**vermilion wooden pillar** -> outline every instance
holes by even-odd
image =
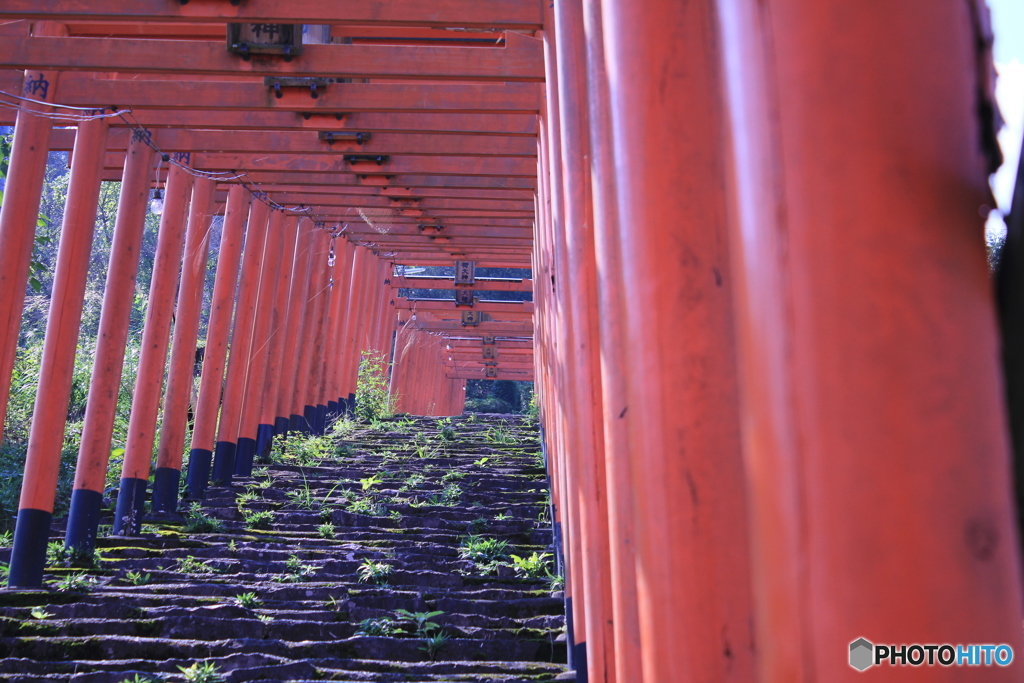
[[[273,210],[268,225],[251,342],[248,366],[241,394],[242,406],[237,433],[237,451],[234,470],[235,475],[246,477],[251,475],[256,447],[269,354],[273,320],[278,298],[281,266],[286,237],[293,237],[285,228],[286,215],[284,211]]]
[[[198,178],[193,181],[193,186],[174,324],[171,354],[154,478],[152,504],[154,512],[175,512],[178,506],[179,488],[188,417],[188,410],[195,388],[195,359],[204,285],[207,269],[213,201],[216,182],[208,178]]]
[[[310,432],[316,407],[310,405],[308,392],[315,350],[321,330],[321,315],[326,292],[326,286],[328,271],[326,263],[329,241],[329,234],[319,227],[315,227],[311,250],[308,284],[298,348],[298,362],[295,382],[293,386],[290,402],[289,429]],[[316,358],[315,362],[322,362],[322,358]]]
[[[264,201],[254,200],[250,205],[245,243],[239,275],[239,282],[232,329],[230,348],[211,474],[211,482],[224,485],[230,482],[235,470],[238,430],[243,407],[245,378],[249,364],[257,299],[262,269],[270,209]]]
[[[217,421],[221,399],[230,323],[233,314],[242,248],[251,195],[242,185],[232,185],[229,191],[223,227],[204,355],[197,406],[195,412],[187,478],[188,494],[190,499],[201,500],[204,496],[210,475]]]
[[[633,530],[633,509],[630,458],[627,427],[636,415],[630,414],[626,397],[624,364],[627,352],[623,339],[621,322],[627,303],[622,294],[621,257],[616,189],[617,174],[613,150],[601,7],[599,0],[583,0],[587,55],[589,113],[591,190],[593,205],[595,252],[598,279],[596,289],[599,301],[601,381],[602,385],[605,469],[611,585],[616,680],[623,682],[643,680],[639,621],[636,602],[636,575]]]
[[[586,51],[581,0],[559,0],[554,7],[559,80],[557,93],[560,113],[565,211],[564,226],[569,279],[561,288],[571,309],[571,332],[575,399],[570,406],[575,426],[576,446],[573,454],[579,476],[579,495],[584,563],[587,630],[588,680],[611,683],[615,678],[612,605],[604,463],[603,406],[599,349],[599,318],[592,207]]]
[[[720,0],[718,8],[731,116],[735,261],[743,268],[738,324],[743,375],[745,441],[751,494],[761,680],[855,680],[846,656],[850,642],[862,636],[874,643],[1006,643],[1021,651],[1021,591],[997,335],[979,206],[988,200],[977,105],[977,55],[969,3],[914,0],[893,5],[858,4],[842,12],[813,1],[773,1],[770,15],[739,2]],[[956,667],[927,667],[918,680],[1020,680],[1022,667],[1016,656],[1012,665],[970,673]]]
[[[326,312],[330,296],[329,282],[332,269],[328,264],[331,239],[329,233],[320,227],[317,234],[315,259],[316,269],[313,282],[315,286],[314,293],[310,296],[311,316],[308,328],[309,334],[303,360],[302,385],[297,388],[297,398],[296,411],[303,416],[302,423],[304,431],[317,434],[317,424],[319,389],[319,384],[322,377],[325,324]]]
[[[338,240],[336,249],[340,250],[334,276],[333,291],[334,303],[334,328],[332,340],[328,350],[329,356],[326,383],[326,393],[330,413],[335,416],[343,414],[347,407],[347,391],[342,391],[341,371],[344,355],[343,350],[344,344],[345,322],[351,291],[351,275],[354,263],[354,245],[349,239]]]
[[[626,406],[632,418],[627,428],[636,544],[637,597],[645,681],[751,681],[755,671],[746,504],[731,309],[732,282],[727,245],[723,105],[713,2],[605,0],[602,4],[614,146],[625,316],[621,320],[625,345]],[[845,663],[845,646],[837,644],[839,658]]]
[[[572,440],[576,434],[567,430],[566,410],[575,400],[571,373],[577,371],[572,356],[571,313],[565,292],[569,281],[564,235],[565,202],[564,197],[561,130],[558,91],[560,80],[556,50],[556,37],[553,28],[544,32],[545,74],[547,89],[545,124],[548,137],[549,170],[548,187],[551,197],[550,225],[554,274],[552,297],[555,307],[556,358],[554,387],[559,393],[551,397],[556,409],[553,432],[558,440],[554,450],[560,463],[561,489],[564,494],[563,525],[567,633],[570,643],[570,665],[576,670],[578,678],[586,679],[587,671],[585,606],[583,599],[585,592],[583,566],[581,523],[577,481],[578,473],[572,457],[576,450]],[[545,22],[549,27],[554,23],[552,6],[545,11]]]
[[[135,288],[153,168],[154,152],[140,136],[133,136],[128,148],[123,174],[105,285],[102,310],[73,489],[66,542],[69,547],[94,548],[109,456]],[[43,490],[31,491],[38,485],[27,470],[22,492],[22,508],[28,496],[39,495]],[[40,581],[45,548],[36,556],[40,564],[32,578]],[[56,483],[56,470],[51,484],[47,483],[51,507]],[[12,585],[31,585],[14,583],[15,563],[12,558],[11,569]]]
[[[368,252],[364,247],[354,247],[353,252],[343,330],[339,347],[341,356],[339,360],[338,379],[341,394],[345,401],[345,412],[351,412],[354,408],[356,385],[355,368],[359,352],[355,340],[355,331],[358,325],[358,317],[364,289],[364,281],[362,277]]]
[[[260,400],[260,417],[257,433],[256,453],[264,458],[269,452],[274,434],[274,426],[283,362],[282,354],[286,332],[285,325],[288,314],[288,301],[298,230],[299,217],[289,216],[285,218],[280,270],[271,318],[266,370],[262,390],[258,392]]]
[[[299,223],[297,240],[293,259],[292,276],[289,294],[287,319],[285,323],[285,337],[281,356],[282,360],[280,381],[274,425],[275,434],[286,434],[290,427],[291,402],[298,369],[300,335],[303,328],[306,298],[309,287],[309,278],[313,239],[315,235],[315,227],[310,219],[302,218]]]
[[[31,258],[50,141],[51,119],[35,115],[30,111],[47,111],[49,107],[23,102],[21,111],[17,116],[4,193],[5,200],[0,208],[0,440],[5,420]],[[30,71],[25,73],[23,88],[25,95],[41,101],[54,101],[59,72]],[[37,22],[34,35],[61,35],[63,27],[47,22]]]
[[[26,470],[46,477],[40,484],[40,494],[49,490],[49,505],[44,494],[33,503],[42,511],[52,511],[63,442],[91,250],[108,126],[106,120],[81,122],[76,137],[69,187],[65,206],[45,339],[26,460]]]
[[[140,354],[113,527],[114,533],[120,535],[136,535],[141,526],[164,376],[172,313],[181,268],[185,229],[193,177],[184,169],[172,165],[168,173],[164,210],[161,216],[157,247],[154,260]]]

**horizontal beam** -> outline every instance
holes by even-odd
[[[542,4],[536,0],[437,0],[429,3],[418,0],[334,0],[330,3],[319,0],[247,0],[237,5],[225,2],[194,1],[183,4],[175,0],[8,0],[0,4],[0,19],[45,19],[62,22],[82,20],[128,22],[181,21],[209,23],[254,22],[307,24],[353,24],[539,30],[543,25]]]
[[[393,191],[418,190],[422,188],[472,189],[481,190],[491,189],[531,191],[536,183],[536,178],[515,178],[456,176],[452,175],[438,176],[411,174],[379,175],[347,175],[335,173],[310,173],[267,171],[249,171],[246,175],[247,181],[262,186],[290,185],[333,186],[360,186]],[[120,180],[119,166],[115,166],[103,171],[102,180],[113,181]],[[221,186],[238,181],[232,180],[221,182]]]
[[[153,142],[166,152],[281,153],[309,155],[417,155],[535,157],[537,144],[531,138],[506,136],[450,135],[393,133],[369,133],[369,139],[361,144],[354,139],[339,138],[332,143],[318,139],[317,133],[310,131],[278,132],[273,135],[251,131],[239,132],[178,129],[151,130]],[[69,151],[73,148],[75,133],[74,129],[60,129],[52,131],[51,151]],[[132,132],[127,127],[108,132],[107,151],[126,151]]]
[[[463,326],[460,322],[448,321],[418,321],[406,323],[410,329],[415,329],[427,331],[440,331],[462,332],[468,329],[473,330],[475,334],[484,335],[533,335],[533,323],[525,322],[482,322],[475,326]]]
[[[449,368],[445,368],[445,376],[449,379],[459,379],[468,380],[475,379],[484,380],[488,379],[495,380],[530,381],[535,381],[534,369],[524,370],[503,370],[499,369],[496,376],[489,378],[485,376],[486,370],[482,367],[478,369],[464,368],[459,369]]]
[[[321,89],[315,99],[305,88],[282,88],[280,98],[275,97],[275,91],[261,82],[148,80],[140,79],[97,79],[80,76],[69,76],[60,80],[55,101],[66,105],[92,107],[116,106],[120,108],[180,110],[228,110],[232,109],[336,112],[343,113],[360,111],[391,112],[409,111],[467,113],[539,113],[541,85],[532,83],[484,84],[364,83],[337,83]]]
[[[396,301],[395,308],[417,311],[418,312],[431,311],[434,316],[444,312],[450,313],[457,317],[464,311],[470,310],[498,315],[512,314],[521,315],[532,315],[534,307],[532,302],[497,302],[491,301],[484,303],[479,302],[472,308],[466,306],[456,307],[454,300],[438,300],[434,301],[421,299],[410,300],[401,296]]]
[[[319,155],[297,156],[289,154],[196,153],[191,155],[189,165],[196,169],[208,171],[266,171],[286,173],[299,173],[369,175],[406,174],[536,178],[537,165],[534,161],[515,157],[456,156],[452,157],[403,155],[390,157],[379,165],[373,161],[358,161],[354,163],[345,160],[344,155]],[[104,168],[114,169],[123,168],[125,156],[112,151],[106,155]]]
[[[333,78],[386,78],[488,81],[542,81],[544,77],[542,46],[540,40],[510,32],[505,47],[460,47],[323,44],[302,45],[302,53],[290,61],[272,57],[246,60],[228,51],[223,42],[65,37],[8,37],[0,42],[0,68],[19,69],[52,69],[69,71],[222,75],[244,75]]]
[[[428,289],[451,290],[456,288],[455,284],[453,279],[411,276],[400,276],[391,278],[393,287],[416,289]],[[533,291],[533,280],[514,280],[477,278],[472,289],[487,291]]]

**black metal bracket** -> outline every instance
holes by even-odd
[[[281,88],[290,87],[295,87],[308,88],[312,99],[318,99],[321,89],[325,88],[329,85],[338,82],[333,78],[307,77],[277,77],[269,76],[264,78],[264,84],[266,87],[273,88],[276,98],[284,97]]]
[[[357,145],[362,145],[371,139],[371,133],[365,132],[335,131],[320,131],[318,134],[318,139],[332,145],[337,141],[354,141]]]
[[[379,166],[380,166],[389,161],[389,155],[345,155],[344,160],[351,165],[363,162],[374,162]]]

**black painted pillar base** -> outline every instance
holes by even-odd
[[[285,417],[275,417],[274,426],[274,435],[282,435],[286,434],[289,430],[289,419]]]
[[[113,530],[114,535],[129,536],[137,535],[140,531],[143,517],[148,481],[144,479],[128,478],[121,478],[114,519]]]
[[[316,434],[315,428],[316,420],[316,406],[312,405],[305,405],[303,408],[303,418],[306,432],[312,434]]]
[[[337,418],[340,414],[340,406],[338,401],[329,400],[326,407],[327,409],[327,418],[332,419]]]
[[[347,402],[348,408],[348,415],[354,416],[357,407],[357,403],[356,398],[354,393],[349,393]]]
[[[65,536],[65,547],[87,552],[95,548],[103,497],[102,493],[86,489],[74,489],[72,493]]]
[[[292,414],[289,416],[288,431],[297,431],[305,433],[308,431],[304,415]]]
[[[235,476],[248,477],[252,475],[253,463],[256,446],[256,439],[244,438],[239,438],[237,446],[234,470]]]
[[[189,464],[187,474],[187,485],[189,498],[193,500],[202,500],[205,496],[206,489],[210,476],[212,461],[212,451],[205,449],[198,449],[194,448],[190,451]]]
[[[274,429],[273,425],[265,424],[260,424],[257,429],[257,433],[255,453],[257,458],[264,461],[268,460],[272,445],[274,433]]]
[[[173,468],[156,468],[154,476],[154,483],[152,497],[152,508],[154,513],[176,513],[178,508],[178,496],[181,474],[180,470]]]
[[[34,509],[19,509],[17,518],[11,559],[9,570],[8,586],[14,588],[42,588],[43,579],[52,513]]]
[[[576,672],[576,679],[577,683],[586,683],[587,675],[586,642],[578,643],[575,642],[575,634],[573,612],[573,601],[572,597],[565,597],[566,621],[567,651],[568,667]]]
[[[315,408],[313,427],[314,433],[321,436],[325,434],[326,430],[328,410],[328,406],[324,404],[318,404]]]
[[[342,418],[348,416],[349,410],[349,402],[347,397],[339,397],[338,402],[338,410],[337,414],[339,418]]]
[[[225,485],[230,484],[235,466],[237,447],[234,442],[218,441],[215,447],[211,478],[212,485]]]

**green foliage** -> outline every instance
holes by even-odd
[[[270,528],[275,518],[275,512],[270,510],[253,511],[255,510],[244,509],[241,512],[245,526],[251,529],[259,529],[264,530]]]
[[[262,602],[255,592],[246,592],[235,596],[234,598],[238,605],[247,609],[255,609],[262,605]]]
[[[436,425],[439,432],[439,437],[445,441],[455,441],[456,433],[452,425],[451,417],[449,417],[438,419]]]
[[[177,570],[183,573],[194,574],[209,574],[216,573],[215,569],[204,562],[190,555],[183,558],[179,558],[177,565]]]
[[[293,554],[289,556],[285,563],[285,573],[283,576],[283,581],[294,582],[300,582],[305,579],[311,577],[315,574],[316,567],[312,565],[304,564],[298,556]]]
[[[433,633],[423,637],[423,643],[419,649],[423,651],[427,654],[429,659],[434,660],[438,652],[446,643],[450,637],[442,633]]]
[[[478,535],[471,535],[463,539],[459,552],[460,558],[468,560],[483,574],[493,573],[502,562],[508,558],[508,542]]]
[[[335,536],[335,527],[332,523],[326,522],[319,525],[317,529],[318,535],[323,538],[328,539],[333,539]]]
[[[207,515],[203,511],[200,502],[192,502],[186,515],[186,521],[185,528],[188,533],[213,533],[221,531],[224,523],[220,520]]]
[[[207,661],[200,663],[196,662],[189,667],[178,666],[178,668],[183,674],[186,681],[190,683],[224,683],[224,677],[220,674],[216,664]]]
[[[55,615],[48,612],[44,609],[46,608],[39,607],[35,607],[30,612],[30,616],[34,619],[41,620],[45,620]]]
[[[385,516],[388,512],[385,505],[371,496],[365,496],[367,497],[357,498],[349,502],[347,506],[348,511],[355,514],[380,517]]]
[[[524,558],[514,554],[509,555],[513,562],[513,567],[517,574],[526,578],[539,578],[545,576],[551,577],[548,558],[552,556],[548,553],[539,554],[534,552],[528,557]]]
[[[316,466],[333,455],[335,447],[331,437],[305,434],[300,432],[290,432],[283,436],[275,437],[270,457],[273,462],[302,466]]]
[[[370,477],[361,479],[358,481],[360,482],[363,492],[384,481],[384,477],[383,473],[379,472]]]
[[[149,584],[151,580],[151,573],[144,573],[133,571],[129,571],[126,575],[126,580],[133,585],[137,586]]]
[[[369,423],[390,419],[395,413],[396,398],[390,394],[388,382],[388,365],[386,357],[383,353],[363,350],[361,354],[357,378],[356,401],[356,416]]]
[[[369,583],[373,583],[379,585],[386,585],[388,579],[393,569],[391,565],[381,562],[374,561],[366,558],[357,570],[360,582]]]
[[[483,434],[484,439],[489,442],[500,445],[514,445],[520,442],[515,436],[509,424],[502,419],[498,424],[487,429]]]
[[[360,636],[380,636],[387,637],[393,635],[398,628],[398,624],[392,619],[384,617],[378,618],[369,618],[359,622],[355,635]]]
[[[148,677],[138,673],[135,673],[132,678],[126,678],[118,683],[157,683],[163,679],[157,678]]]
[[[53,584],[56,590],[62,592],[82,592],[87,591],[95,586],[97,582],[95,578],[89,576],[84,572],[72,573],[68,574]]]
[[[430,619],[443,615],[444,611],[418,612],[413,612],[403,609],[399,609],[394,612],[396,618],[400,623],[404,624],[418,636],[423,637],[440,630],[440,626]]]

